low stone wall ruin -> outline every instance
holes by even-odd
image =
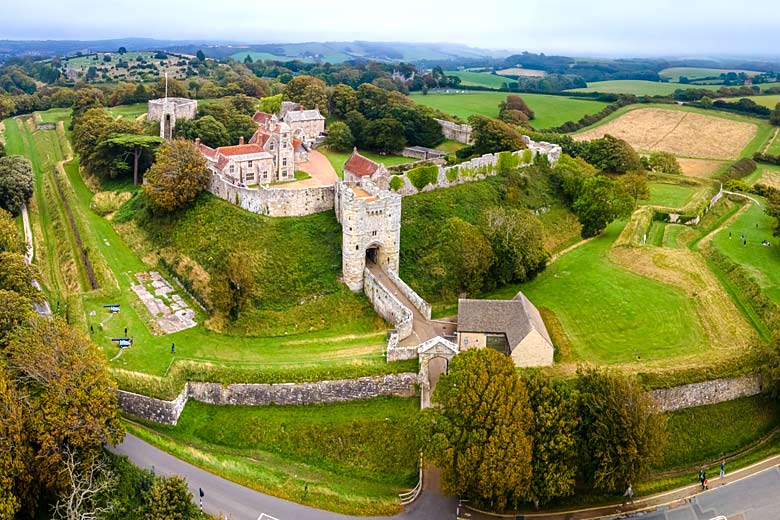
[[[689,384],[671,388],[654,390],[650,392],[651,397],[657,402],[661,411],[665,412],[718,403],[761,394],[763,390],[761,378],[757,373],[740,377],[727,379],[719,379]]]
[[[391,328],[388,333],[386,352],[386,358],[387,362],[400,361],[402,360],[417,359],[418,355],[418,345],[410,346],[400,346],[399,336],[397,330]]]
[[[335,198],[335,186],[319,186],[296,189],[277,187],[242,188],[231,183],[219,175],[213,174],[210,181],[209,191],[215,195],[248,211],[273,217],[303,216],[324,211],[333,210]]]
[[[369,270],[365,267],[364,272],[364,282],[363,291],[373,306],[378,315],[387,321],[393,324],[399,335],[399,341],[408,337],[412,334],[413,324],[413,312],[404,305],[377,280]]]
[[[284,405],[301,405],[342,402],[388,396],[412,397],[418,394],[418,373],[400,373],[346,380],[323,381],[307,383],[255,384],[233,384],[225,386],[218,383],[188,382],[179,396],[170,402],[121,390],[117,391],[119,408],[124,412],[150,421],[176,426],[179,417],[189,399],[217,405],[233,405],[262,406],[271,404]]]

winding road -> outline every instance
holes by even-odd
[[[142,468],[153,470],[157,475],[179,475],[186,478],[190,489],[197,503],[199,488],[204,490],[203,508],[205,512],[234,520],[333,520],[386,520],[390,518],[400,520],[454,520],[458,500],[451,497],[445,497],[438,491],[439,485],[436,472],[430,470],[425,473],[433,478],[428,478],[421,496],[401,513],[393,517],[353,517],[316,509],[264,494],[250,489],[217,476],[180,460],[146,443],[133,435],[127,434],[122,444],[109,448],[116,454],[125,455],[136,465]]]

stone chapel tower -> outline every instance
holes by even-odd
[[[367,179],[363,179],[359,182],[353,183],[339,182],[336,188],[336,215],[342,226],[342,267],[344,283],[354,292],[363,290],[363,273],[367,262],[373,262],[385,271],[391,270],[397,273],[399,264],[401,218],[401,196],[386,190],[380,190],[374,183]]]

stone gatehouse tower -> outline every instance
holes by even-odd
[[[197,114],[197,101],[184,98],[166,98],[149,100],[148,105],[147,119],[151,121],[156,121],[160,122],[160,137],[168,140],[172,140],[175,129],[176,123],[178,119],[194,119]]]
[[[401,196],[386,190],[380,190],[374,183],[367,179],[363,179],[359,182],[339,182],[336,187],[335,208],[337,218],[342,227],[342,269],[344,282],[354,293],[363,290],[364,270],[367,262],[373,262],[384,270],[398,271],[399,263],[401,216]]]

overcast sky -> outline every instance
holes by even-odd
[[[439,42],[461,43],[487,48],[558,52],[582,55],[780,55],[778,26],[780,10],[776,0],[727,1],[719,0],[385,0],[379,2],[368,0],[231,1],[227,0],[0,0],[0,39],[71,39],[88,40],[127,37],[150,37],[164,39],[238,40],[256,43],[344,40]]]

